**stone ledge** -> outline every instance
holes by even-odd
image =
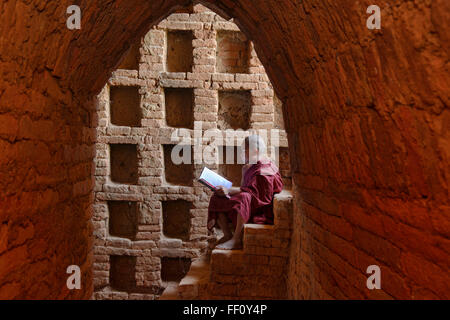
[[[293,198],[292,192],[289,190],[281,190],[283,191],[274,195],[274,201],[291,201]]]
[[[175,282],[171,282],[165,289],[162,294],[159,298],[158,300],[177,300],[180,298],[178,294],[178,284]]]

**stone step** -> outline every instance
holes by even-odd
[[[178,286],[178,294],[181,299],[199,299],[207,293],[207,287],[209,283],[210,279],[210,264],[209,257],[203,256],[193,261],[189,271],[186,275],[180,282]]]
[[[256,246],[256,245],[264,247],[271,247],[274,236],[275,229],[274,225],[252,224],[245,224],[244,227],[243,241],[243,245],[244,251],[250,246]]]
[[[180,299],[180,298],[178,294],[178,283],[174,282],[171,282],[165,289],[159,298],[159,300],[176,300]]]
[[[291,192],[284,189],[281,193],[275,195],[273,203],[274,221],[274,226],[278,229],[290,229],[291,225],[293,210],[293,196]]]
[[[244,226],[243,245],[243,249],[245,253],[250,254],[274,256],[286,256],[289,244],[292,215],[292,206],[293,208],[292,194],[288,191],[284,191],[274,196],[274,225],[252,224],[247,224]]]
[[[211,260],[211,278],[213,281],[216,274],[223,274],[246,275],[250,270],[256,274],[260,275],[269,274],[274,274],[276,271],[265,268],[269,265],[276,267],[276,266],[280,265],[282,259],[286,258],[287,255],[281,254],[272,254],[275,253],[269,250],[264,251],[260,254],[253,254],[245,252],[245,250],[222,250],[216,249],[212,251]]]
[[[243,246],[242,250],[227,250],[213,249],[210,256],[204,256],[193,261],[189,271],[177,286],[169,285],[161,296],[160,300],[179,299],[239,298],[258,298],[262,299],[282,297],[285,293],[283,287],[275,284],[285,275],[284,268],[287,262],[293,204],[292,195],[289,191],[284,191],[274,196],[274,225],[250,224],[244,225]]]
[[[206,294],[208,284],[210,280],[210,268],[209,257],[203,256],[192,261],[189,271],[183,279],[178,283],[170,283],[166,288],[158,300],[196,299],[200,299],[202,295]]]
[[[211,260],[211,282],[208,288],[210,296],[214,298],[225,299],[232,297],[236,299],[255,299],[278,298],[284,294],[279,285],[283,280],[282,278],[285,274],[284,266],[286,265],[287,257],[275,256],[271,250],[266,250],[261,254],[250,254],[242,250],[222,250],[216,249],[212,251]]]

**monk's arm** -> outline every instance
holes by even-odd
[[[234,195],[241,192],[241,191],[240,187],[232,187],[228,189],[228,194],[230,195]]]
[[[220,196],[224,196],[228,195],[230,196],[238,193],[242,191],[241,190],[239,187],[236,187],[226,188],[222,186],[218,186],[215,192],[215,194],[219,195]]]

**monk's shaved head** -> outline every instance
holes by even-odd
[[[256,155],[259,157],[264,156],[266,152],[266,145],[264,141],[259,135],[253,134],[254,135],[247,136],[244,141],[244,142],[246,153],[248,149],[250,156],[252,159],[252,155]]]
[[[250,150],[256,150],[260,152],[258,153],[265,153],[266,149],[266,145],[264,141],[259,135],[253,134],[254,135],[247,136],[245,139],[245,146],[250,148]]]

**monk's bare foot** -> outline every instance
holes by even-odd
[[[231,250],[241,249],[242,247],[242,242],[237,240],[233,238],[231,238],[231,239],[215,247],[218,249]]]
[[[216,222],[215,219],[210,220],[207,224],[207,228],[210,230],[212,230],[212,229],[215,225]]]
[[[225,235],[219,239],[216,244],[217,245],[221,244],[228,241],[228,240],[232,239],[232,235]]]

